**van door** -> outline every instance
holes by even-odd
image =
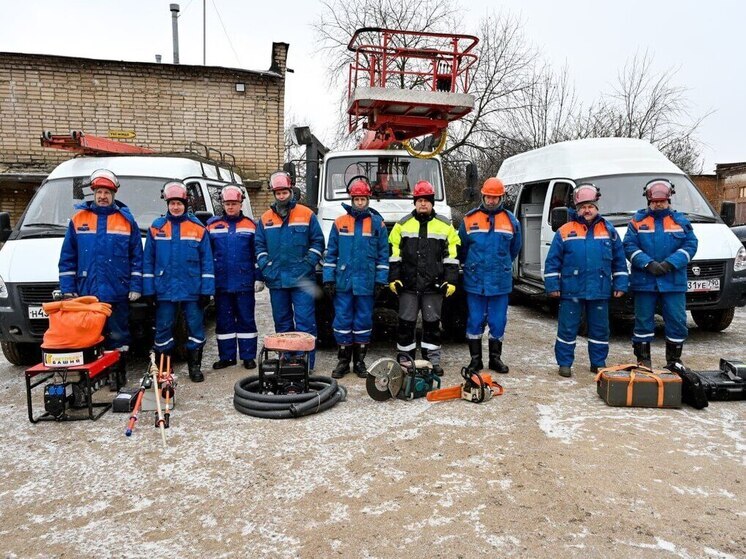
[[[573,182],[566,179],[556,179],[550,181],[541,221],[541,243],[540,254],[541,262],[540,271],[543,277],[544,264],[555,233],[551,227],[551,210],[557,207],[570,207],[572,192],[575,186]]]
[[[517,217],[520,223],[523,240],[518,260],[518,277],[534,282],[541,282],[542,278],[541,270],[543,266],[543,260],[540,246],[543,238],[543,231],[542,227],[545,202],[549,185],[548,181],[524,185],[521,191],[516,205],[517,209]]]

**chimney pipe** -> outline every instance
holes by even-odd
[[[160,54],[156,54],[155,57],[155,61],[160,64],[162,59],[162,56]]]
[[[179,13],[180,9],[178,4],[170,4],[170,9],[172,16],[172,24],[173,46],[173,63],[177,66],[179,63],[179,51],[178,28],[178,21]]]

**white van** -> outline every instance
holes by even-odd
[[[41,305],[53,300],[53,292],[58,289],[58,262],[64,236],[75,205],[93,196],[86,182],[95,169],[109,169],[117,175],[121,185],[116,198],[129,207],[143,235],[154,220],[165,213],[166,205],[160,196],[163,185],[170,180],[181,180],[187,185],[194,213],[204,221],[211,216],[222,211],[219,196],[221,189],[229,183],[243,184],[240,176],[224,163],[195,156],[120,156],[106,157],[79,157],[63,162],[44,180],[15,227],[10,231],[10,216],[6,213],[0,214],[0,237],[5,243],[0,252],[0,340],[3,353],[8,361],[17,365],[33,364],[39,357],[39,347],[48,322]],[[132,306],[131,323],[133,337],[148,338],[151,334],[152,313],[145,303],[136,303]],[[252,216],[249,200],[246,195],[243,208],[245,215]]]
[[[686,214],[699,241],[698,251],[687,269],[688,280],[687,307],[697,325],[706,330],[719,331],[728,327],[733,319],[735,307],[746,305],[746,250],[729,228],[735,218],[735,204],[724,201],[720,216],[684,172],[646,141],[626,138],[595,138],[558,143],[507,158],[497,174],[506,184],[507,205],[520,221],[523,233],[523,247],[514,267],[515,290],[524,294],[542,296],[544,292],[543,276],[544,264],[555,231],[563,222],[574,186],[582,182],[593,182],[601,191],[599,206],[601,214],[613,223],[622,237],[631,218],[637,210],[644,207],[643,186],[653,178],[666,178],[674,184],[676,192],[672,199],[672,209]],[[633,312],[631,296],[620,302],[612,301],[612,310],[629,315]]]

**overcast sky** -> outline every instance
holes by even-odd
[[[462,33],[476,34],[478,19],[490,10],[508,12],[520,18],[526,38],[557,68],[567,64],[581,100],[590,102],[612,87],[620,67],[637,52],[650,52],[657,70],[676,69],[674,83],[687,88],[693,117],[713,112],[700,127],[699,138],[704,143],[705,173],[714,170],[715,163],[746,161],[746,52],[743,27],[746,20],[746,2],[738,0],[627,0],[618,3],[593,0],[468,0]],[[135,61],[154,61],[158,52],[168,64],[172,61],[171,18],[168,0],[0,0],[0,13],[3,23],[0,35],[0,51],[51,54]],[[323,59],[315,53],[315,37],[311,24],[318,19],[321,10],[318,1],[207,0],[207,64],[261,70],[269,68],[272,41],[290,43],[288,66],[296,72],[287,76],[286,111],[298,124],[309,124],[320,139],[330,138],[331,124],[337,117],[334,94],[329,94]],[[201,65],[203,0],[182,0],[180,22],[180,63]]]

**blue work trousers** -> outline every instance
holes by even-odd
[[[121,351],[128,351],[130,343],[129,318],[129,301],[111,303],[112,313],[106,320],[104,331],[105,338],[104,345],[106,350],[110,350],[117,349]]]
[[[509,294],[490,296],[484,296],[466,292],[468,312],[466,331],[466,336],[470,339],[481,339],[486,324],[489,325],[489,338],[502,341],[504,336],[507,320],[508,304]]]
[[[311,290],[299,287],[293,288],[276,288],[270,289],[270,299],[276,333],[298,331],[308,333],[316,337],[317,333],[315,314],[315,304],[314,295]],[[309,366],[312,370],[315,363],[315,350],[310,353]]]
[[[370,342],[372,331],[374,299],[374,295],[353,295],[352,291],[338,292],[335,296],[334,302],[335,314],[333,325],[334,336],[338,345],[349,345],[353,343],[366,344]]]
[[[188,336],[185,348],[190,351],[202,348],[205,343],[205,337],[203,311],[197,301],[184,301],[180,302],[164,301],[156,301],[156,330],[154,348],[158,352],[170,354],[174,346],[173,332],[178,308],[180,304],[186,322]]]
[[[580,326],[583,313],[585,311],[587,327],[588,350],[591,366],[605,366],[609,348],[608,300],[588,300],[564,298],[560,300],[557,336],[555,344],[555,357],[559,366],[571,367],[574,360],[577,333]]]
[[[233,293],[218,292],[215,296],[216,312],[216,334],[219,358],[228,361],[236,359],[237,351],[241,360],[255,359],[257,352],[257,329],[255,321],[255,295],[253,290]]]
[[[675,343],[683,343],[689,334],[686,322],[686,294],[682,292],[634,292],[635,314],[635,324],[632,338],[632,342],[652,342],[654,337],[654,318],[657,305],[661,304],[665,336],[668,341]]]

